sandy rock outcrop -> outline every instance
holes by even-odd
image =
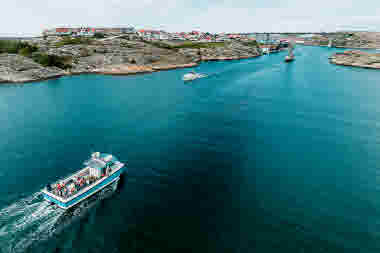
[[[35,62],[31,59],[20,55],[12,54],[0,54],[0,82],[10,82],[17,83],[21,82],[34,81],[48,79],[58,77],[66,74],[66,72],[56,67],[45,67]]]
[[[330,63],[338,65],[351,66],[356,67],[369,68],[376,69],[380,69],[380,54],[373,54],[356,50],[349,50],[351,51],[346,51],[342,53],[337,53],[329,57],[330,61]]]

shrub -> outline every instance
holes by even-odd
[[[94,38],[101,39],[101,38],[105,38],[105,35],[102,33],[97,32],[97,33],[94,34]]]
[[[209,48],[222,47],[226,45],[226,43],[224,42],[185,42],[182,44],[174,46],[174,48],[192,48],[196,49],[203,48]]]
[[[33,53],[37,51],[38,49],[38,47],[34,46],[29,46],[31,45],[24,47],[20,49],[19,49],[18,53],[21,55],[25,56],[26,57],[30,57],[32,54]]]
[[[25,42],[10,40],[0,40],[0,53],[7,53],[16,54],[21,52],[23,55],[28,56],[32,53],[38,50],[38,47],[35,46]]]
[[[85,57],[90,56],[90,50],[86,48],[82,48],[80,51],[80,55],[81,57]]]
[[[50,67],[54,66],[63,69],[67,69],[73,67],[67,62],[71,61],[71,57],[68,56],[68,57],[53,55],[43,54],[45,53],[39,53],[41,54],[36,54],[32,56],[33,60],[46,67]]]

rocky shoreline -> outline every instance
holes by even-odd
[[[380,54],[373,54],[356,50],[350,50],[342,53],[337,53],[329,57],[330,63],[337,65],[356,67],[374,69],[380,69]]]
[[[358,49],[376,49],[380,48],[380,32],[335,32],[337,33],[316,34],[312,37],[304,41],[303,45],[312,46],[328,46],[331,42],[331,46],[335,48]]]
[[[84,44],[57,46],[53,43],[41,40],[33,43],[39,48],[38,53],[60,57],[68,59],[68,63],[71,67],[65,70],[57,67],[45,67],[36,62],[30,57],[26,57],[19,54],[0,54],[0,83],[22,83],[33,82],[70,75],[89,74],[120,75],[127,75],[149,73],[180,68],[189,68],[197,66],[201,61],[218,61],[246,59],[256,57],[261,55],[259,48],[254,46],[248,46],[242,43],[236,42],[226,43],[222,46],[202,48],[167,48],[158,46],[154,44],[141,41],[131,41],[123,39],[115,39],[108,41],[93,41],[89,44]]]

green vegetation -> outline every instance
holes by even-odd
[[[43,66],[47,67],[51,67],[54,66],[63,69],[67,69],[72,67],[70,63],[72,61],[72,57],[68,56],[64,56],[50,55],[42,53],[38,53],[40,54],[34,54],[32,57],[32,59]]]
[[[341,47],[347,46],[346,45],[346,41],[344,40],[333,40],[333,42],[334,46]]]
[[[164,42],[156,41],[143,41],[146,43],[160,48],[169,49],[191,48],[196,49],[205,48],[209,48],[222,47],[226,45],[226,43],[224,42],[184,42],[180,44],[176,45],[171,45]]]
[[[105,38],[105,35],[102,33],[97,32],[97,33],[94,34],[94,38],[98,39]]]
[[[219,47],[223,47],[227,44],[224,42],[196,42],[198,43],[192,42],[185,42],[182,44],[174,46],[176,48],[193,48],[197,49],[202,48],[212,48]]]
[[[25,42],[10,40],[0,40],[0,53],[5,53],[16,54],[18,53],[24,56],[29,56],[34,52],[38,50],[38,47],[35,46]]]
[[[258,42],[254,40],[255,41],[247,41],[241,42],[243,45],[253,47],[258,47],[259,45],[259,43]]]
[[[130,44],[125,42],[121,42],[120,45],[121,47],[128,48],[134,48],[134,46]]]
[[[68,36],[66,37],[62,37],[64,38],[60,41],[56,43],[57,48],[58,47],[61,47],[65,45],[85,44],[91,44],[93,40],[89,38],[77,37],[79,38],[72,38]]]
[[[37,53],[38,47],[25,42],[10,40],[0,40],[0,53],[19,54],[26,57],[32,58],[36,62],[46,67],[54,66],[62,69],[66,69],[71,68],[71,64],[72,58],[71,56],[64,56],[50,55],[43,53]]]
[[[170,49],[175,49],[175,46],[170,45],[166,43],[158,41],[145,41],[144,39],[144,43],[152,45],[159,48]]]
[[[319,41],[320,46],[321,45],[326,46],[329,44],[329,41],[326,40],[323,40]]]

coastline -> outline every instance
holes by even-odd
[[[106,68],[100,69],[95,69],[91,71],[73,72],[67,71],[64,73],[59,74],[41,78],[30,80],[11,81],[0,79],[0,85],[22,84],[39,82],[54,79],[56,79],[67,76],[82,75],[86,74],[103,75],[126,76],[130,75],[147,74],[162,71],[175,70],[173,69],[189,68],[199,66],[200,62],[215,61],[223,61],[240,60],[254,58],[261,56],[262,55],[255,55],[253,56],[225,57],[202,57],[199,62],[195,62],[184,64],[173,64],[153,66],[148,66],[140,65],[132,66],[122,65],[110,66]]]
[[[352,49],[356,50],[354,49],[361,50],[359,49],[373,50],[380,49],[377,47],[348,47],[338,46],[334,46],[330,48],[346,49],[349,50],[347,49]],[[306,46],[321,47],[328,47],[328,45],[321,45],[307,44],[303,44],[300,43],[296,45],[302,46]]]
[[[333,60],[330,60],[330,63],[340,66],[345,66],[358,68],[371,69],[380,69],[380,66],[363,65],[359,64],[352,63],[350,64],[351,63],[346,63]]]
[[[127,75],[144,74],[182,68],[189,68],[198,66],[200,62],[213,61],[217,61],[238,60],[259,57],[261,53],[257,44],[248,44],[237,41],[215,44],[209,43],[201,44],[193,43],[181,44],[184,48],[174,48],[168,44],[163,43],[122,39],[120,38],[114,38],[108,41],[94,40],[90,42],[82,41],[78,44],[72,44],[70,40],[61,40],[61,44],[57,46],[56,41],[47,41],[43,40],[35,41],[34,45],[37,51],[30,54],[23,55],[19,53],[6,53],[0,54],[0,83],[30,83],[72,75],[89,74],[116,75]]]

